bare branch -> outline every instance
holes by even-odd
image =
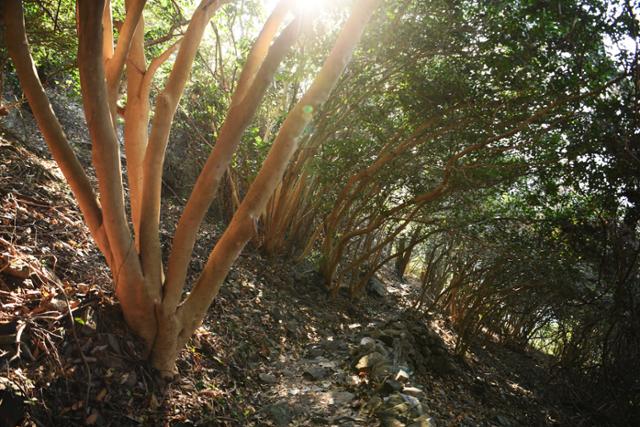
[[[182,38],[173,44],[158,56],[153,59],[149,65],[148,69],[146,70],[144,78],[142,82],[142,86],[141,93],[147,96],[150,92],[152,81],[156,72],[176,51],[180,46],[183,40]]]
[[[103,65],[106,66],[107,62],[112,58],[114,53],[113,22],[111,0],[104,0],[104,8],[102,14],[101,24],[102,30],[102,55]]]
[[[224,0],[202,0],[195,12],[182,42],[174,65],[164,90],[156,97],[156,107],[151,132],[145,154],[143,166],[143,186],[141,206],[140,241],[143,269],[146,279],[159,291],[162,284],[162,258],[159,231],[162,174],[166,149],[173,120],[180,99],[186,84],[198,48],[207,24],[217,9],[227,1]]]
[[[115,51],[112,57],[107,60],[105,67],[110,108],[114,119],[116,118],[115,111],[120,82],[125,63],[131,46],[131,42],[141,17],[146,0],[130,0],[127,4],[127,11],[124,23],[121,28]]]
[[[50,104],[47,96],[37,74],[35,65],[31,56],[27,39],[21,0],[5,0],[3,6],[6,39],[8,51],[11,57],[22,87],[38,125],[51,152],[69,184],[82,212],[86,222],[100,249],[106,256],[108,263],[111,263],[111,254],[109,244],[102,223],[102,211],[97,201],[89,180],[83,168],[69,144],[66,136]]]
[[[291,6],[292,0],[281,0],[266,22],[259,36],[254,44],[240,75],[232,101],[232,106],[242,101],[246,95],[269,50],[269,47],[274,38],[276,33],[285,17]]]
[[[79,34],[80,32],[78,58],[84,109],[93,146],[93,160],[97,175],[104,216],[104,223],[116,266],[121,265],[124,261],[130,248],[131,238],[125,215],[124,200],[119,149],[109,108],[105,77],[102,59],[95,54],[103,44],[100,24],[104,0],[78,0]]]
[[[325,102],[350,59],[353,52],[375,7],[379,0],[361,0],[356,5],[349,19],[342,30],[335,45],[316,78],[307,92],[287,117],[261,169],[230,224],[214,248],[203,271],[191,293],[179,310],[179,315],[183,323],[178,342],[181,346],[199,325],[207,309],[217,294],[232,264],[254,232],[255,223],[261,214],[273,192],[281,180],[285,170],[298,145],[298,139],[320,106]]]
[[[140,220],[143,167],[144,155],[148,141],[148,128],[150,111],[149,98],[142,90],[143,82],[146,75],[146,62],[144,48],[144,38],[145,26],[144,17],[140,16],[138,24],[132,38],[127,61],[127,102],[124,119],[124,144],[127,162],[127,175],[129,186],[129,197],[131,209],[131,218],[133,225],[136,248],[138,252],[140,248],[139,228]]]
[[[175,310],[180,298],[190,259],[200,225],[216,194],[219,185],[245,130],[254,116],[268,86],[272,81],[279,65],[291,48],[300,33],[300,20],[295,20],[285,29],[272,46],[250,89],[242,101],[231,107],[221,129],[219,137],[203,169],[199,176],[176,229],[168,269],[167,281],[165,287],[165,306],[168,311]]]

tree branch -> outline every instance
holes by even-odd
[[[255,231],[255,224],[281,179],[290,160],[297,148],[299,138],[315,113],[328,97],[347,64],[379,0],[361,0],[354,6],[354,10],[341,32],[332,50],[319,73],[309,89],[285,120],[263,165],[227,229],[214,248],[203,271],[191,293],[179,310],[183,328],[178,338],[178,342],[181,346],[202,321],[207,309],[217,294],[232,264]]]
[[[148,97],[151,87],[152,81],[156,73],[160,66],[166,62],[175,52],[180,46],[183,40],[182,37],[159,55],[157,57],[153,58],[149,66],[144,74],[144,78],[142,81],[141,93]]]
[[[115,123],[116,116],[115,112],[118,93],[120,85],[120,81],[124,67],[131,45],[134,34],[142,16],[143,9],[147,0],[129,0],[127,3],[127,8],[125,20],[120,32],[115,51],[112,57],[107,60],[105,67],[110,109]]]
[[[125,215],[124,198],[119,150],[108,102],[106,83],[102,59],[96,52],[100,52],[103,45],[100,21],[101,22],[104,0],[78,0],[79,50],[78,57],[82,95],[86,119],[93,145],[93,160],[98,182],[104,217],[104,224],[114,258],[114,266],[116,270],[123,264],[131,245],[131,238]]]
[[[103,0],[104,6],[101,18],[101,27],[96,28],[102,28],[102,54],[103,66],[106,66],[107,62],[113,57],[114,51],[113,26],[113,22],[111,0]]]
[[[156,97],[156,107],[150,135],[143,162],[143,187],[141,205],[140,242],[143,270],[148,282],[159,291],[162,284],[162,256],[159,233],[162,176],[165,154],[171,127],[176,110],[187,81],[198,48],[207,24],[215,12],[227,0],[202,0],[195,12],[182,42],[174,65],[164,90]]]
[[[196,183],[177,226],[173,242],[172,250],[169,260],[167,279],[165,287],[165,308],[169,311],[175,310],[180,298],[187,272],[188,265],[200,225],[216,194],[219,185],[245,130],[254,116],[260,103],[280,64],[299,35],[300,21],[296,20],[285,29],[272,46],[260,70],[254,78],[251,88],[243,99],[231,107],[221,129],[219,137]]]
[[[129,186],[129,197],[131,209],[131,218],[134,230],[135,245],[138,253],[140,249],[140,235],[139,231],[140,221],[143,167],[144,155],[148,141],[148,130],[150,109],[148,92],[142,90],[143,84],[147,71],[144,47],[144,36],[145,26],[144,17],[140,16],[136,29],[132,37],[129,52],[127,56],[127,103],[124,118],[124,142],[127,164],[127,175]]]
[[[266,21],[262,30],[253,46],[245,64],[242,69],[232,100],[232,106],[242,102],[254,80],[256,75],[265,59],[275,35],[291,6],[292,0],[280,0],[275,9]]]
[[[108,240],[103,227],[102,211],[99,205],[87,175],[69,144],[66,136],[50,104],[44,89],[38,77],[33,59],[30,55],[21,0],[4,0],[3,7],[6,39],[8,51],[11,57],[23,90],[39,127],[54,158],[69,184],[87,224],[98,246],[111,265],[111,252]]]

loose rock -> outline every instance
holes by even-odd
[[[401,369],[401,370],[398,371],[395,377],[395,380],[399,382],[405,383],[408,382],[410,378],[409,374],[405,371]]]
[[[267,406],[265,409],[270,418],[274,421],[275,425],[279,427],[284,427],[289,425],[292,417],[289,409],[287,405],[283,403],[278,403],[271,405]]]
[[[266,384],[273,384],[277,383],[277,379],[274,374],[260,373],[259,376],[260,381]]]
[[[347,391],[341,391],[333,393],[333,396],[334,404],[338,406],[351,402],[355,397],[355,394],[352,393]]]
[[[423,415],[414,420],[415,421],[408,426],[409,427],[436,427],[436,423],[434,418],[426,415]]]
[[[308,380],[315,381],[323,379],[329,376],[330,372],[329,369],[322,367],[312,367],[305,370],[303,374],[303,377]]]
[[[415,387],[405,387],[402,389],[402,393],[407,395],[410,396],[418,397],[424,394],[423,390],[420,389]]]
[[[374,276],[369,280],[368,285],[368,292],[376,296],[381,297],[385,297],[387,293],[386,285],[379,279]]]

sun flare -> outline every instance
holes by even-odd
[[[317,13],[329,4],[331,0],[292,0],[293,7],[300,13],[310,14]],[[267,12],[273,10],[278,2],[278,0],[265,0],[265,4]]]
[[[295,6],[300,12],[305,13],[311,13],[318,12],[323,6],[326,2],[326,0],[295,0]]]

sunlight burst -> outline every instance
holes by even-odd
[[[317,13],[322,7],[326,2],[321,0],[295,0],[296,8],[302,13],[310,14],[313,13]]]
[[[291,0],[294,8],[298,13],[311,14],[320,12],[320,10],[326,7],[330,2],[329,0]],[[279,0],[265,0],[264,4],[267,12],[271,12],[275,7]]]

